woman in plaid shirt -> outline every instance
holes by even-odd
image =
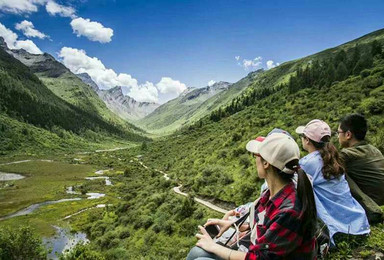
[[[234,250],[215,243],[203,227],[199,226],[201,234],[197,234],[198,241],[187,257],[187,260],[198,259],[226,259],[230,260],[241,259],[316,259],[314,237],[316,218],[316,210],[312,187],[305,173],[299,167],[300,150],[296,143],[288,134],[275,133],[265,137],[260,137],[247,143],[246,149],[254,154],[259,177],[265,179],[269,188],[261,197],[255,205],[251,207],[250,212],[251,245],[245,251]],[[233,221],[220,219],[211,219],[204,226],[216,225],[220,227],[219,237],[233,224]],[[297,192],[292,181],[294,173],[298,174]]]

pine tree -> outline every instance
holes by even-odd
[[[347,60],[347,56],[345,51],[343,50],[342,50],[338,52],[335,58],[334,62],[335,66],[338,66],[339,63],[344,62]]]
[[[374,40],[371,44],[371,53],[372,57],[376,56],[377,55],[381,55],[382,53],[382,48],[381,43],[380,43],[376,40]]]
[[[328,62],[326,72],[326,85],[329,86],[335,81],[336,77],[336,70],[334,65],[333,62]]]
[[[348,71],[346,66],[344,62],[340,62],[338,66],[337,65],[336,74],[336,80],[341,81],[348,77]]]

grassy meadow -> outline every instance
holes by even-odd
[[[1,182],[0,197],[0,215],[5,216],[27,207],[30,205],[46,201],[51,201],[72,198],[81,198],[83,200],[63,202],[51,205],[46,205],[41,207],[31,214],[24,216],[20,216],[1,221],[0,226],[11,226],[15,227],[21,224],[27,224],[35,227],[40,234],[52,234],[53,230],[51,225],[61,223],[61,219],[82,209],[92,207],[98,204],[110,204],[115,198],[109,195],[100,199],[88,200],[84,194],[88,192],[95,192],[113,194],[113,192],[109,192],[112,186],[105,186],[105,179],[95,180],[85,180],[84,178],[90,176],[95,176],[94,172],[100,169],[93,165],[73,164],[66,162],[53,161],[51,162],[36,160],[16,164],[0,165],[0,171],[3,172],[22,174],[26,178],[18,180]],[[66,194],[66,188],[73,185],[80,194]]]

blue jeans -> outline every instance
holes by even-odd
[[[224,260],[214,254],[208,252],[201,248],[197,246],[196,246],[192,248],[188,254],[186,260]]]

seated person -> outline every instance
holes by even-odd
[[[338,136],[339,142],[342,147],[341,154],[345,167],[348,181],[352,194],[365,209],[371,223],[382,222],[382,212],[379,205],[384,205],[384,157],[380,151],[375,147],[367,143],[365,140],[367,129],[367,121],[362,115],[356,114],[352,114],[344,117],[340,122],[338,130]]]
[[[255,204],[250,208],[250,235],[251,245],[244,251],[231,249],[218,244],[212,239],[203,227],[199,227],[201,233],[196,235],[198,239],[197,246],[192,249],[187,256],[187,260],[198,259],[250,259],[274,259],[278,258],[291,259],[316,259],[314,234],[316,222],[316,210],[312,187],[305,173],[299,167],[299,162],[300,151],[294,139],[285,134],[275,133],[264,138],[260,137],[247,143],[246,149],[254,154],[259,177],[266,180],[269,188]],[[218,236],[224,233],[232,224],[232,220],[216,219],[211,219],[204,226],[217,225],[220,229]],[[294,173],[298,173],[298,180],[297,191],[292,180]]]
[[[334,145],[330,143],[331,133],[330,127],[323,121],[316,119],[311,121],[305,126],[301,126],[296,129],[301,138],[303,149],[310,153],[300,160],[300,166],[306,173],[312,177],[313,188],[318,216],[328,227],[331,239],[331,245],[335,246],[335,235],[339,233],[338,237],[343,237],[342,234],[365,235],[370,232],[369,224],[364,209],[351,195],[348,184],[345,178],[343,166],[338,152]]]

